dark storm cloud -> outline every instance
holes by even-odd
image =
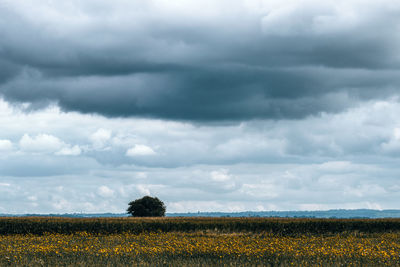
[[[183,2],[187,7],[165,9],[161,1],[152,1],[147,4],[118,2],[113,3],[88,1],[85,5],[73,1],[66,7],[62,4],[42,4],[30,10],[22,3],[17,1],[0,10],[0,68],[0,92],[8,101],[25,102],[40,106],[56,101],[63,109],[109,116],[137,116],[204,121],[217,120],[243,120],[257,118],[300,118],[322,112],[338,112],[361,101],[397,95],[400,84],[397,29],[399,25],[399,5],[386,1],[380,6],[366,2],[361,9],[358,2],[303,2],[297,5],[289,2],[273,7],[250,9],[240,2],[235,4],[223,2],[219,5],[202,7],[191,1]],[[189,13],[197,8],[199,12]]]

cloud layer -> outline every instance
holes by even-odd
[[[141,119],[116,119],[70,112],[65,113],[54,107],[30,113],[26,113],[0,100],[0,212],[24,213],[29,212],[55,213],[72,212],[124,212],[129,201],[148,194],[156,196],[166,202],[169,212],[203,211],[283,210],[292,209],[367,208],[397,208],[397,200],[400,196],[398,158],[400,154],[400,118],[400,103],[394,99],[390,101],[373,101],[337,114],[326,114],[301,120],[262,120],[222,125],[197,125],[181,122]]]
[[[399,169],[400,143],[400,72],[400,45],[398,31],[400,27],[400,3],[393,0],[372,1],[312,0],[166,1],[91,0],[83,1],[7,0],[0,3],[0,212],[24,213],[29,212],[124,212],[129,201],[148,194],[157,196],[166,202],[169,212],[352,208],[398,208],[396,200],[400,197]]]
[[[0,92],[9,102],[30,103],[33,109],[56,103],[64,110],[118,117],[136,116],[180,120],[199,121],[300,118],[325,112],[339,112],[367,100],[387,98],[397,94],[399,83],[399,38],[395,35],[400,24],[400,4],[392,1],[311,1],[184,1],[174,4],[163,0],[143,1],[71,1],[64,3],[50,1],[7,1],[0,9],[0,69]]]

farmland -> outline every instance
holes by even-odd
[[[122,266],[126,265],[159,266],[255,265],[262,266],[313,266],[317,265],[332,266],[371,266],[382,265],[399,266],[400,244],[400,219],[390,219],[369,220],[301,219],[245,218],[145,218],[141,219],[125,218],[89,219],[37,218],[0,218],[0,265],[23,266]]]

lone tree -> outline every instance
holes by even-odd
[[[131,201],[127,210],[127,213],[134,217],[160,217],[165,216],[166,207],[165,206],[163,202],[161,201],[156,197],[145,196],[145,197]]]

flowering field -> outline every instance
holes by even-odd
[[[357,230],[338,233],[327,232],[327,234],[301,233],[285,235],[263,231],[248,231],[224,232],[213,229],[199,231],[143,231],[139,233],[128,232],[114,233],[89,233],[85,231],[79,231],[72,233],[50,233],[34,234],[28,233],[0,235],[0,266],[10,265],[15,266],[123,266],[127,265],[160,266],[196,266],[225,265],[238,266],[245,265],[268,266],[361,266],[400,266],[400,231],[394,231],[371,233],[364,233]],[[172,223],[167,218],[159,221]],[[83,222],[79,219],[75,219],[77,224]],[[216,221],[225,219],[206,219]],[[106,222],[111,219],[101,219]],[[47,220],[34,218],[33,220]]]

